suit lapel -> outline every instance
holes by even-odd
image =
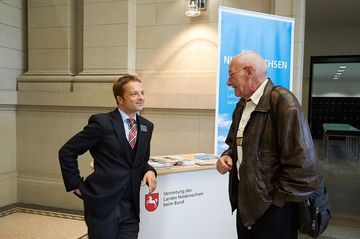
[[[147,142],[144,140],[145,134],[149,133],[147,132],[148,130],[146,125],[141,116],[137,115],[137,124],[138,130],[136,146],[135,157],[134,161],[135,163],[138,158],[138,156],[142,149],[148,148],[146,146],[146,144]]]
[[[119,142],[120,146],[123,150],[129,163],[132,164],[132,161],[129,149],[131,149],[131,147],[125,135],[125,131],[124,127],[123,120],[119,111],[117,110],[119,109],[115,109],[111,114],[112,118],[112,123]]]

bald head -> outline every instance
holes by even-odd
[[[245,52],[238,55],[234,58],[233,57],[233,61],[235,61],[235,64],[240,64],[242,63],[249,66],[253,67],[255,71],[255,76],[256,74],[257,78],[261,78],[264,80],[266,79],[267,75],[267,65],[265,61],[261,56],[254,52]]]
[[[229,66],[229,78],[226,85],[233,86],[236,96],[246,99],[250,98],[260,85],[266,80],[267,74],[267,66],[265,60],[261,56],[254,52],[245,52],[240,54],[233,58]]]

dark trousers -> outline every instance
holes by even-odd
[[[131,202],[121,202],[121,211],[119,206],[112,212],[110,216],[105,219],[99,219],[91,215],[88,210],[87,211],[85,207],[85,221],[88,228],[88,238],[91,239],[137,239],[139,230],[139,221]]]
[[[298,220],[296,204],[294,203],[287,203],[282,207],[278,207],[272,204],[266,212],[265,212],[263,216],[256,220],[255,224],[251,226],[250,230],[246,228],[242,225],[239,213],[237,211],[237,220],[236,218],[237,227],[238,239],[298,239]]]

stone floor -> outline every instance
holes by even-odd
[[[63,213],[54,211],[34,209],[26,207],[17,207],[0,212],[0,238],[13,239],[27,238],[38,239],[87,239],[86,232],[87,230],[82,216],[77,214],[67,213]],[[347,218],[347,220],[337,218],[333,220],[325,232],[319,239],[360,239],[360,230],[358,222],[353,218]],[[299,239],[309,239],[310,237],[299,235]]]
[[[17,206],[0,212],[0,238],[9,239],[21,239],[25,238],[38,239],[76,239],[85,238],[87,230],[86,226],[83,220],[83,216],[71,213],[66,213],[55,211],[43,210],[26,207],[19,207]]]

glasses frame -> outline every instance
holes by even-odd
[[[246,66],[244,66],[244,67],[237,71],[232,72],[228,74],[228,80],[232,79],[234,75],[235,74],[240,72],[244,70],[246,70],[244,69],[248,67]]]

